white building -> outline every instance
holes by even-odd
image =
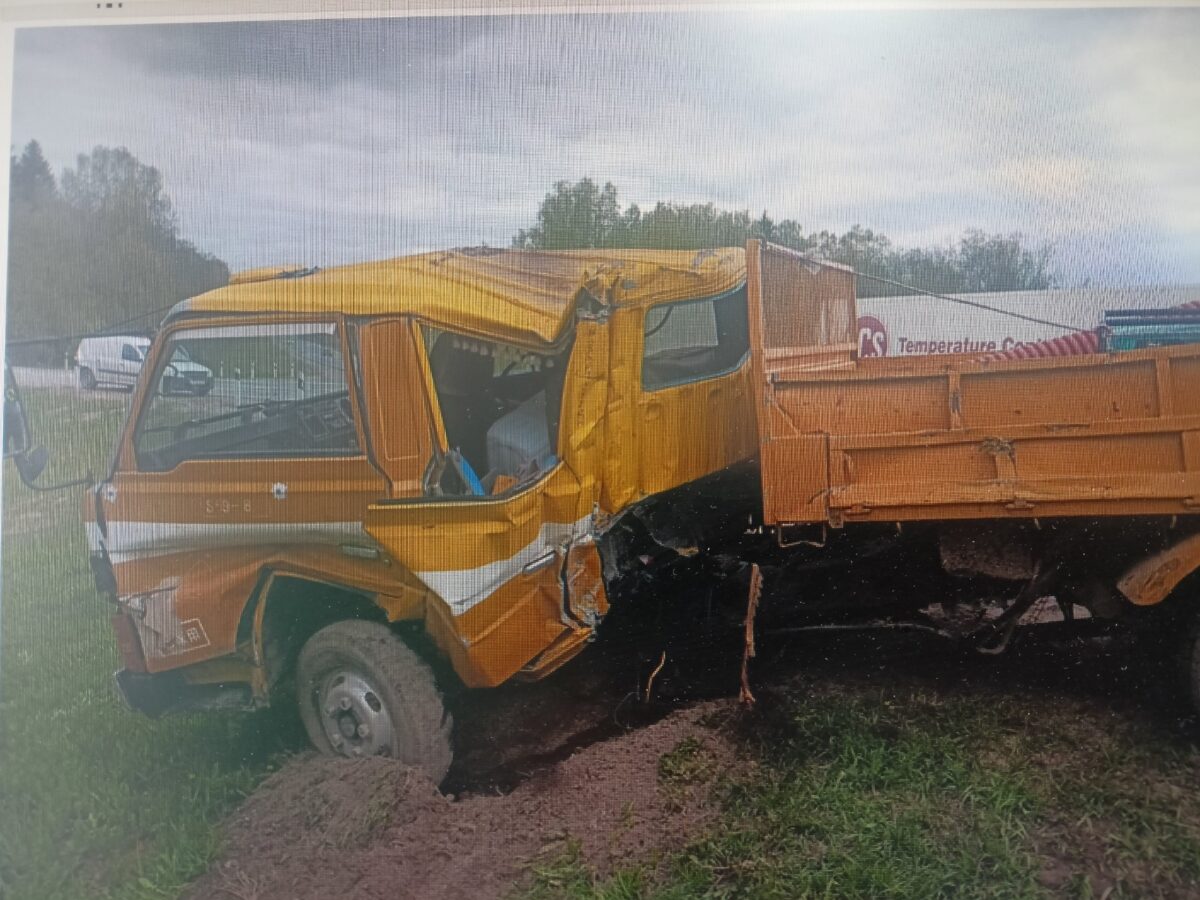
[[[1058,337],[1073,330],[1092,330],[1102,323],[1105,310],[1167,308],[1200,301],[1200,285],[1120,288],[1083,288],[1036,291],[963,294],[951,296],[998,310],[997,312],[922,295],[858,298],[860,356],[922,355],[967,352],[989,352],[1014,349],[1022,344]],[[1068,326],[1064,328],[1018,319],[1007,312]]]

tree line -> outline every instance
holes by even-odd
[[[8,273],[8,328],[9,340],[95,331],[225,284],[230,274],[226,263],[179,237],[177,218],[158,169],[141,162],[125,148],[96,147],[56,178],[36,141],[29,142],[19,154],[10,154],[10,216]],[[895,246],[885,235],[857,225],[844,232],[805,230],[798,221],[717,208],[712,204],[659,203],[644,212],[636,203],[622,208],[615,185],[585,178],[575,183],[558,181],[539,206],[534,224],[513,236],[513,246],[537,249],[620,248],[699,249],[743,244],[748,238],[762,238],[813,256],[849,265],[861,273],[940,293],[1044,289],[1057,286],[1049,245],[1030,246],[1021,234],[1001,235],[970,229],[955,243],[944,247],[906,248]],[[10,359],[20,362],[60,363],[73,344],[63,343],[11,348]],[[861,296],[900,295],[909,289],[864,278],[857,285]],[[121,330],[150,330],[158,323],[155,316],[148,315]]]
[[[822,259],[849,265],[863,276],[875,276],[937,293],[956,293],[1044,289],[1059,286],[1052,268],[1052,248],[1048,245],[1030,246],[1021,234],[993,234],[974,229],[966,231],[956,243],[944,247],[906,248],[895,246],[885,235],[857,225],[841,233],[825,230],[808,232],[794,219],[775,220],[765,212],[756,218],[747,211],[720,210],[713,205],[660,202],[646,212],[634,203],[622,209],[615,186],[610,181],[601,187],[589,177],[574,183],[558,181],[539,206],[536,223],[514,235],[513,246],[533,249],[614,248],[700,249],[743,244],[748,238],[761,238]],[[862,276],[857,285],[859,296],[884,296],[911,293],[908,289]]]
[[[30,141],[19,154],[10,153],[10,201],[7,310],[9,339],[64,335],[103,329],[113,323],[135,317],[227,283],[230,271],[224,262],[179,237],[177,218],[157,168],[144,164],[126,149],[98,146],[55,177],[37,141]],[[16,362],[58,364],[74,345],[70,341],[51,344],[11,348],[10,359]],[[149,315],[124,327],[126,331],[147,331],[159,324],[156,316]]]

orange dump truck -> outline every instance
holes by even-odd
[[[916,542],[948,585],[988,585],[990,613],[969,589],[920,590],[897,591],[889,615],[955,623],[987,649],[999,649],[1036,601],[1054,596],[1064,618],[1117,618],[1167,599],[1200,563],[1200,346],[1046,360],[856,358],[854,273],[753,241],[747,246],[706,252],[458,250],[324,270],[257,270],[171,311],[147,354],[109,475],[89,492],[85,513],[97,583],[115,602],[113,622],[125,665],[116,679],[129,704],[144,711],[261,706],[280,697],[295,698],[313,743],[327,752],[396,754],[441,778],[450,764],[452,727],[426,655],[470,688],[547,675],[583,649],[636,574],[651,574],[656,562],[758,552],[792,566],[855,558],[859,537]],[[192,390],[180,362],[212,373],[204,391]]]

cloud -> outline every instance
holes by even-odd
[[[815,229],[867,224],[903,243],[948,243],[968,227],[1019,232],[1073,249],[1063,257],[1074,278],[1105,272],[1142,280],[1200,280],[1200,178],[1194,170],[1200,132],[1180,126],[1200,101],[1194,65],[1200,34],[1198,10],[899,11],[729,12],[429,18],[21,30],[17,35],[13,138],[38,138],[59,167],[96,143],[121,144],[162,169],[186,236],[239,267],[284,259],[325,264],[458,243],[503,243],[533,219],[538,201],[554,180],[588,176],[617,183],[624,201],[646,205],[664,199],[770,211]]]
[[[1194,9],[1149,11],[1121,33],[1102,36],[1080,59],[1085,71],[1099,89],[1091,112],[1098,126],[1108,132],[1129,166],[1130,177],[1153,196],[1161,223],[1200,238],[1200,179],[1197,175],[1196,160],[1200,158],[1200,65],[1200,33]]]

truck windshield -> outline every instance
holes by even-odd
[[[154,377],[155,389],[140,418],[134,444],[140,469],[153,471],[167,470],[186,460],[240,457],[285,457],[353,454],[359,450],[339,337],[333,324],[227,326],[181,330],[172,335]]]

